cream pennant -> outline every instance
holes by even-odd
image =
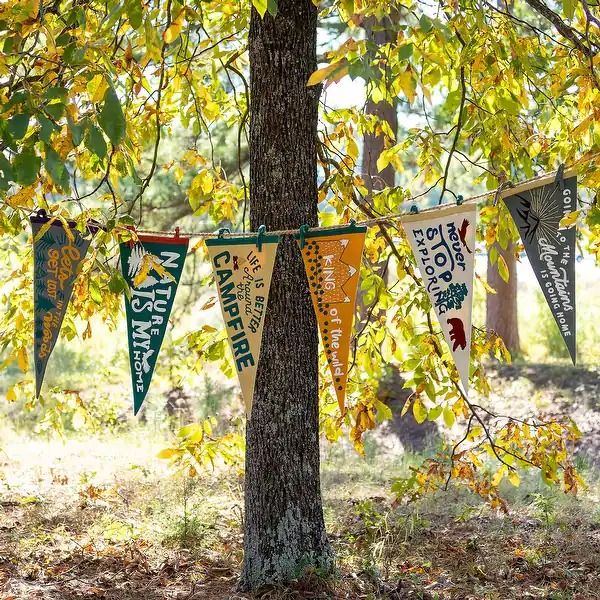
[[[477,213],[476,204],[452,207],[422,214],[417,213],[403,218],[403,226],[417,262],[423,281],[441,326],[442,331],[452,353],[465,393],[468,393],[471,339],[475,237]]]
[[[340,409],[345,413],[345,400],[349,366],[349,355],[362,254],[367,228],[352,226],[334,230],[308,231],[299,238],[312,299],[316,314]]]
[[[235,367],[238,375],[247,415],[251,415],[255,383],[269,293],[279,238],[267,235],[262,237],[260,251],[256,242],[245,237],[209,238],[206,242],[212,266]]]

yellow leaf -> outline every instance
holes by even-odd
[[[505,260],[502,255],[498,255],[498,271],[502,279],[503,279],[505,283],[508,283],[509,279],[509,272],[507,264]]]
[[[407,412],[410,407],[411,403],[411,397],[409,397],[403,406],[400,417],[401,416],[402,418]]]
[[[34,242],[36,242],[44,236],[56,220],[56,216],[52,216],[46,223],[42,225],[38,231],[38,232],[34,239]]]
[[[66,234],[70,242],[74,242],[75,241],[75,237],[68,223],[64,217],[58,214],[58,218],[62,224]]]
[[[18,360],[18,365],[22,372],[27,372],[29,365],[27,352],[25,348],[21,347],[19,350],[17,358]]]
[[[94,103],[100,102],[103,99],[108,88],[108,83],[102,74],[98,74],[93,77],[87,84],[87,90],[91,97],[91,101]]]
[[[493,295],[497,294],[497,291],[488,284],[481,276],[476,273],[475,275],[477,279],[482,285],[487,293],[487,294],[491,294]]]
[[[16,393],[13,385],[8,390],[6,396],[7,401],[9,402],[13,402],[17,400]]]
[[[406,70],[398,76],[395,83],[397,87],[399,87],[408,99],[409,103],[413,102],[416,96],[416,87],[417,83],[412,71],[409,67]]]
[[[39,11],[39,0],[26,0],[19,3],[20,5],[19,7],[22,15],[27,19],[36,19],[38,15]]]
[[[502,480],[507,469],[507,467],[503,465],[502,465],[494,475],[492,478],[491,482],[492,486],[497,487],[500,483]]]
[[[330,81],[338,81],[345,76],[348,72],[349,67],[347,61],[339,61],[322,68],[314,72],[310,77],[307,83],[307,86],[314,86],[320,83],[326,79]]]
[[[186,426],[182,427],[178,433],[178,437],[185,438],[186,442],[194,443],[198,443],[202,441],[204,436],[204,432],[199,423],[193,423]]]
[[[151,270],[153,270],[162,278],[172,281],[176,280],[160,263],[156,256],[148,253],[143,256],[140,270],[133,280],[134,287],[138,287],[148,276]]]
[[[139,272],[134,278],[133,283],[134,287],[138,287],[147,277],[150,271],[152,262],[146,258],[152,255],[144,255],[142,259],[141,267]]]
[[[169,459],[178,454],[178,450],[174,448],[168,448],[160,451],[157,455],[158,458],[163,459]]]
[[[421,424],[426,420],[428,412],[421,399],[418,396],[413,403],[413,414],[417,423]]]
[[[443,416],[444,420],[445,423],[448,428],[452,428],[455,422],[455,415],[453,411],[450,407],[449,408],[448,406],[444,408]]]
[[[509,482],[515,487],[519,487],[520,483],[520,477],[516,471],[516,470],[513,469],[509,471],[508,478]]]
[[[163,35],[163,39],[167,44],[171,43],[178,38],[181,32],[183,24],[184,11],[182,10],[168,28],[164,31]]]
[[[576,209],[576,211],[571,212],[563,217],[560,221],[559,225],[559,229],[568,229],[575,225],[577,221],[580,211]]]

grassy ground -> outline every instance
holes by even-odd
[[[147,428],[112,437],[74,438],[61,442],[2,431],[0,465],[0,599],[4,600],[62,600],[81,599],[134,600],[247,598],[234,591],[242,555],[242,480],[235,475],[219,473],[196,481],[171,475],[155,454],[166,444],[162,433]],[[600,513],[595,470],[587,468],[591,488],[579,499],[567,498],[531,477],[517,489],[506,489],[511,508],[510,515],[498,515],[467,494],[454,490],[406,507],[393,507],[388,493],[390,479],[406,472],[415,455],[382,455],[372,446],[365,461],[340,447],[324,447],[322,474],[326,520],[337,558],[337,574],[325,581],[310,573],[290,588],[265,590],[264,598],[433,599],[522,599],[586,600],[600,597]],[[536,383],[542,406],[548,393],[572,401],[582,394],[567,395],[573,377],[562,373],[563,393],[554,368],[552,372],[513,371],[500,374],[517,398],[529,394],[527,383],[535,375],[548,383]],[[575,377],[594,394],[593,378]]]

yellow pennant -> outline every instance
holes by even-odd
[[[207,239],[206,243],[212,266],[229,341],[245,404],[247,417],[251,415],[256,375],[260,354],[264,324],[273,269],[279,240],[278,236],[266,235],[261,238],[260,250],[255,240],[244,237],[223,237]]]
[[[343,415],[345,411],[345,401],[349,364],[350,343],[351,339],[362,255],[367,228],[354,225],[333,230],[309,231],[300,235],[300,244],[312,299],[316,314],[339,405]]]

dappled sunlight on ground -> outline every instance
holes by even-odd
[[[0,596],[4,600],[104,598],[108,600],[217,599],[247,598],[234,591],[242,557],[243,483],[240,477],[219,471],[195,480],[175,474],[155,454],[168,444],[166,431],[148,425],[117,435],[49,439],[3,430],[0,471]],[[453,489],[408,506],[393,507],[389,482],[423,459],[423,454],[381,451],[375,437],[366,443],[366,459],[357,457],[349,445],[323,446],[323,490],[326,520],[337,558],[338,572],[328,579],[309,572],[291,587],[267,589],[265,598],[426,599],[491,599],[538,598],[584,600],[600,598],[600,511],[597,504],[598,477],[590,460],[581,464],[591,487],[577,499],[543,485],[536,474],[524,477],[520,487],[503,486],[511,510],[507,516],[496,513],[466,492]],[[527,409],[560,410],[583,406],[595,413],[596,374],[591,371],[573,373],[563,368],[509,367],[495,375],[504,379],[508,393],[495,406],[519,414]]]

